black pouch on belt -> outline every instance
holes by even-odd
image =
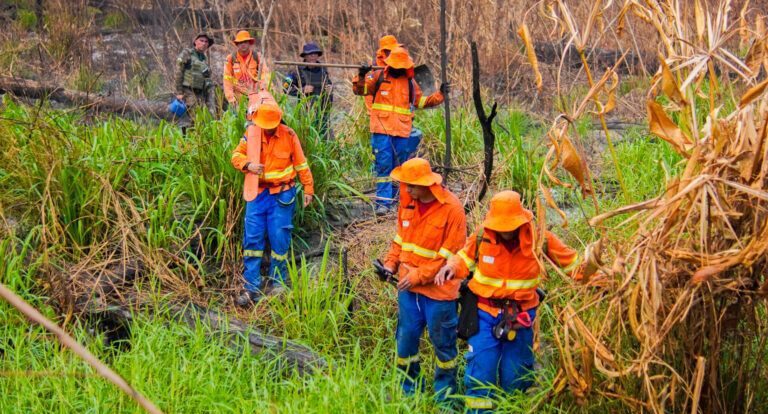
[[[457,300],[459,307],[459,319],[457,329],[457,335],[460,339],[467,340],[478,332],[479,328],[478,301],[477,295],[469,289],[468,284],[474,274],[470,273],[469,277],[461,282],[459,293],[459,299]],[[478,258],[479,247],[483,239],[483,228],[479,229],[476,239],[475,258]]]
[[[459,308],[459,317],[457,331],[457,336],[463,340],[467,340],[478,332],[479,328],[478,313],[478,299],[476,294],[470,290],[467,284],[469,279],[462,281],[460,289],[460,295],[458,300]]]

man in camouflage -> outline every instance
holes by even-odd
[[[215,110],[215,93],[211,79],[211,71],[205,53],[214,42],[209,35],[202,33],[196,36],[193,43],[193,47],[183,49],[176,59],[175,84],[175,93],[177,98],[185,103],[187,107],[187,112],[180,121],[180,125],[185,128],[191,124],[189,112],[198,105],[205,105],[212,114]]]

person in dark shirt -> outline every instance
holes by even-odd
[[[304,101],[313,120],[313,125],[317,131],[318,135],[326,139],[332,139],[330,124],[330,114],[333,97],[333,84],[325,67],[302,66],[286,76],[283,85],[284,91],[290,95],[298,97]],[[304,45],[300,56],[306,63],[318,63],[323,53],[322,49],[314,42],[310,42]]]

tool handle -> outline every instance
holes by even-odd
[[[274,61],[273,64],[280,66],[296,66],[315,67],[338,68],[347,68],[356,69],[361,67],[365,65],[359,64],[333,63],[314,63],[294,61]],[[373,70],[385,68],[382,66],[371,66]]]

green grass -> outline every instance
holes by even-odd
[[[168,292],[184,285],[185,293],[216,306],[229,303],[226,288],[234,285],[232,269],[239,266],[243,207],[241,173],[230,166],[230,156],[244,129],[243,111],[226,113],[221,122],[212,122],[206,113],[197,113],[197,127],[183,137],[176,126],[163,122],[139,123],[115,118],[87,121],[80,113],[22,106],[6,98],[0,117],[0,233],[0,280],[60,322],[51,277],[79,263],[100,263],[116,252],[152,262],[143,284],[155,298],[154,314],[138,313],[131,327],[130,348],[120,352],[106,346],[76,322],[66,328],[166,412],[439,412],[428,393],[407,399],[400,393],[394,364],[396,299],[393,289],[375,283],[369,269],[349,275],[356,311],[347,315],[350,300],[335,254],[310,264],[297,255],[289,268],[294,289],[282,298],[273,298],[244,316],[260,328],[311,347],[330,362],[330,368],[313,375],[302,375],[274,361],[271,355],[242,355],[229,349],[226,337],[201,329],[193,330],[163,318]],[[53,337],[29,323],[5,303],[0,303],[0,407],[9,412],[140,412],[135,404],[56,343]],[[345,119],[334,141],[323,141],[300,104],[285,104],[285,121],[298,132],[316,182],[317,203],[297,210],[295,254],[314,232],[326,232],[325,211],[335,204],[356,197],[373,185],[366,119]],[[522,111],[503,111],[498,117],[494,190],[510,188],[520,191],[531,206],[546,148],[543,127]],[[596,398],[581,410],[567,393],[553,399],[548,394],[560,363],[551,332],[556,316],[547,304],[542,309],[543,368],[536,374],[541,384],[529,395],[503,398],[503,411],[536,412],[620,412],[618,403]],[[665,143],[635,133],[616,148],[622,170],[636,200],[658,194],[667,177],[679,172],[678,158]],[[454,181],[474,180],[482,162],[482,136],[472,109],[458,108],[453,126],[454,164],[469,170]],[[425,133],[421,154],[433,161],[441,160],[444,152],[442,111],[420,111],[416,123]],[[554,229],[575,247],[595,239],[577,209],[570,230]],[[558,289],[566,283],[553,277],[546,288],[555,292],[550,303],[561,305],[573,300],[571,289]],[[425,337],[422,350],[425,375],[432,376],[433,357]],[[605,193],[600,200],[602,210],[621,204],[623,194]],[[562,196],[591,216],[593,207],[566,190]],[[171,259],[170,252],[195,269],[204,285],[195,285],[191,273]],[[18,223],[12,230],[3,225],[7,217]],[[613,174],[608,166],[601,179],[610,181]],[[387,247],[375,245],[373,253]]]

